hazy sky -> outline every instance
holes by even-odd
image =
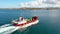
[[[60,0],[0,0],[0,8],[14,8],[27,7],[41,7],[39,8],[44,7],[60,7]]]
[[[20,7],[19,4],[20,6],[20,2],[24,2],[33,1],[31,0],[0,0],[0,8],[15,8],[13,7],[17,8],[15,7]]]

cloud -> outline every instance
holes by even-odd
[[[35,1],[28,2],[22,3],[24,2],[20,3],[21,8],[22,7],[32,7],[30,8],[35,7],[40,7],[43,2],[43,0],[37,0]]]
[[[58,0],[34,0],[36,1],[32,1],[23,3],[24,2],[20,3],[21,8],[22,7],[31,7],[29,8],[36,7],[41,8],[46,7],[50,7],[48,6],[53,7],[54,7],[60,6],[60,1]],[[58,4],[59,5],[57,5],[57,4]],[[56,6],[55,6],[55,5],[56,5]]]
[[[44,2],[51,4],[60,4],[60,0],[47,0]]]

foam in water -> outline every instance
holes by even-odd
[[[21,27],[10,26],[12,24],[7,24],[0,26],[0,34],[9,34],[19,29]]]

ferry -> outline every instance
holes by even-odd
[[[33,16],[35,17],[24,19],[23,17],[19,17],[19,19],[13,20],[12,19],[12,24],[15,26],[26,27],[33,25],[38,23],[39,21],[37,16]]]

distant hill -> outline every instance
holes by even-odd
[[[60,8],[0,8],[1,9],[5,9],[14,10],[12,9],[17,10],[60,10]]]
[[[19,9],[28,10],[60,10],[60,8],[21,8]]]

